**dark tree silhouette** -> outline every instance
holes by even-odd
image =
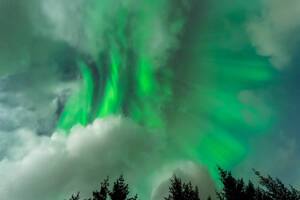
[[[220,168],[219,167],[220,178],[223,185],[223,188],[221,192],[217,192],[218,199],[223,200],[282,200],[300,200],[300,192],[291,186],[287,187],[278,179],[274,179],[270,176],[265,177],[261,175],[258,171],[255,171],[255,175],[258,177],[260,185],[256,189],[251,181],[246,184],[245,185],[243,179],[236,179],[232,176],[231,172],[226,171]]]
[[[245,200],[252,200],[256,195],[256,190],[253,183],[250,181],[249,181],[247,186],[246,184],[244,191],[245,195],[243,196],[245,196]]]
[[[129,192],[129,188],[127,183],[126,185],[124,178],[122,174],[114,183],[113,188],[111,192],[109,192],[109,197],[110,195],[111,200],[135,200],[137,199],[137,195],[131,198],[128,198]]]
[[[109,178],[107,177],[101,184],[100,190],[98,191],[94,191],[93,194],[93,198],[90,200],[106,200],[109,192]]]
[[[170,193],[168,197],[165,198],[165,200],[182,200],[184,195],[183,194],[183,187],[181,179],[180,179],[175,176],[171,179],[171,186],[169,188],[169,193]]]
[[[275,179],[268,175],[267,177],[262,176],[260,173],[260,172],[254,170],[255,172],[255,174],[259,179],[260,184],[264,187],[265,191],[265,193],[270,199],[283,200],[300,200],[300,191],[296,190],[293,186],[286,187],[278,178],[275,178]]]
[[[175,176],[171,179],[171,184],[169,188],[169,196],[164,198],[166,200],[200,200],[197,186],[193,187],[194,186],[190,183],[192,182],[184,183],[183,183],[181,179]],[[210,198],[211,197],[207,198],[210,199]]]
[[[243,179],[237,179],[232,176],[231,172],[218,168],[220,176],[220,179],[223,185],[222,191],[217,192],[217,199],[222,200],[300,200],[300,191],[296,190],[293,186],[286,186],[277,178],[273,178],[270,176],[264,176],[260,174],[260,172],[253,170],[259,182],[259,184],[256,188],[251,181],[245,184]],[[123,176],[121,175],[114,183],[111,191],[109,188],[109,178],[104,179],[102,183],[99,191],[93,191],[93,197],[85,200],[137,200],[139,196],[135,195],[134,197],[128,197],[129,193],[129,186],[125,181]],[[169,188],[169,193],[168,197],[165,197],[164,200],[200,200],[199,195],[198,188],[193,186],[191,182],[183,183],[181,179],[175,176],[171,180],[171,184]],[[80,200],[80,193],[78,192],[77,194],[73,194],[69,200]],[[207,200],[211,200],[210,196]]]
[[[110,200],[137,200],[138,198],[137,194],[133,197],[129,198],[128,196],[130,192],[129,193],[129,188],[128,184],[126,184],[123,176],[122,175],[114,182],[113,187],[111,192],[109,189],[109,178],[107,177],[101,184],[100,190],[98,191],[94,191],[93,193],[93,197],[85,200],[107,200],[109,196]],[[68,200],[80,200],[80,196],[78,192],[76,195],[72,195],[70,199]]]
[[[69,200],[79,200],[80,198],[80,193],[79,192],[75,195],[74,193]]]
[[[232,175],[231,172],[228,172],[220,168],[219,167],[219,171],[222,183],[223,183],[223,189],[222,191],[217,193],[218,198],[221,200],[238,200],[245,199],[244,183],[245,182],[241,179],[236,180]]]

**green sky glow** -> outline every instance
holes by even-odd
[[[105,55],[105,61],[97,55],[93,57],[97,62],[97,66],[100,72],[105,68],[107,72],[101,97],[93,98],[94,81],[90,69],[80,60],[78,65],[82,73],[82,85],[79,91],[70,98],[58,123],[58,128],[68,130],[76,124],[86,125],[97,118],[101,118],[111,115],[124,115],[134,120],[149,130],[158,129],[173,135],[175,142],[182,148],[180,151],[195,161],[204,164],[212,169],[217,165],[230,168],[244,158],[247,154],[248,148],[247,139],[254,134],[258,134],[269,127],[272,122],[271,114],[267,114],[254,104],[247,104],[241,101],[240,96],[242,91],[256,91],[263,85],[270,83],[274,78],[276,73],[269,63],[267,59],[257,56],[248,39],[242,37],[247,33],[229,33],[233,34],[241,34],[242,41],[239,50],[234,50],[235,46],[232,39],[227,39],[228,33],[225,27],[220,26],[220,19],[232,21],[231,27],[240,28],[244,22],[239,12],[214,18],[208,20],[203,24],[184,24],[188,19],[177,13],[168,23],[171,28],[170,33],[180,32],[183,28],[193,31],[187,31],[183,38],[190,38],[185,41],[179,41],[177,49],[185,53],[177,58],[176,55],[164,54],[167,60],[157,65],[157,58],[149,48],[156,33],[152,27],[157,23],[157,14],[166,1],[157,1],[151,5],[151,9],[130,10],[119,5],[112,12],[115,16],[109,16],[110,27],[103,35],[107,38],[104,43],[105,48],[101,53]],[[92,14],[93,20],[88,18],[87,30],[97,30],[101,28]],[[94,4],[102,11],[111,4],[105,0],[102,5]],[[89,119],[92,109],[97,109],[96,115]],[[98,100],[96,108],[92,108],[93,100]],[[239,20],[233,20],[236,16]],[[137,24],[135,28],[130,27]]]
[[[92,106],[93,91],[94,87],[93,82],[92,75],[90,71],[86,65],[82,62],[78,62],[78,66],[81,71],[83,78],[81,87],[79,91],[71,96],[69,100],[64,109],[64,111],[61,115],[58,123],[58,127],[59,129],[70,130],[75,124],[87,125],[88,121],[89,113],[91,112]]]

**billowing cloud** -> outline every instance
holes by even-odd
[[[251,91],[252,83],[256,88],[263,83],[258,80],[264,78],[264,71],[253,69],[256,65],[254,55],[250,55],[248,61],[243,50],[250,40],[245,32],[243,19],[251,9],[256,9],[257,4],[236,0],[232,4],[216,2],[218,8],[212,12],[206,5],[200,3],[188,13],[184,13],[189,1],[181,0],[142,1],[128,0],[121,1],[49,0],[30,0],[23,2],[16,0],[0,0],[0,178],[0,198],[15,200],[45,200],[62,199],[79,190],[85,195],[89,194],[107,174],[113,178],[123,173],[130,183],[137,192],[147,197],[153,185],[152,196],[153,200],[166,195],[169,179],[174,173],[186,181],[190,180],[200,188],[201,197],[214,193],[215,184],[212,180],[207,169],[192,162],[177,163],[188,157],[198,162],[205,161],[212,167],[218,161],[228,166],[239,161],[241,155],[255,156],[261,152],[251,152],[257,145],[256,141],[251,144],[252,149],[246,145],[250,136],[245,134],[248,130],[241,122],[245,122],[255,128],[270,126],[269,122],[273,115],[273,107],[267,105],[265,95]],[[78,90],[81,78],[76,63],[88,54],[97,62],[102,52],[109,61],[109,54],[120,60],[120,74],[127,79],[143,78],[143,82],[139,83],[129,80],[132,85],[117,94],[123,97],[125,91],[130,91],[128,95],[137,96],[139,91],[134,91],[135,87],[145,83],[146,88],[149,87],[149,79],[156,70],[166,69],[165,84],[156,84],[167,89],[157,95],[145,92],[146,101],[142,97],[139,106],[145,106],[150,112],[153,108],[147,104],[148,99],[161,110],[171,110],[168,115],[167,134],[149,133],[128,119],[120,118],[97,119],[94,123],[86,127],[75,126],[68,137],[63,133],[55,132],[57,120],[69,96]],[[260,17],[254,18],[248,23],[248,32],[260,55],[269,56],[276,67],[281,68],[288,64],[297,53],[298,35],[297,9],[299,5],[298,0],[288,0],[284,2],[277,0],[265,2],[265,6]],[[278,153],[278,163],[297,158],[297,145],[292,141],[285,144]],[[175,55],[176,59],[169,63],[168,67],[163,67],[171,52],[177,50],[178,38],[182,39],[182,49]],[[162,106],[155,101],[166,94],[175,97],[172,105]],[[145,65],[147,77],[134,77],[135,70],[133,65]],[[209,32],[202,31],[202,14],[216,22],[208,25]],[[143,113],[127,105],[131,102],[131,96],[124,103],[124,107],[133,111],[139,119]],[[189,16],[192,22],[187,25],[184,37],[180,38],[185,22],[185,16]],[[211,61],[219,61],[212,65],[206,65],[196,59]],[[261,158],[252,163],[266,161],[262,165],[270,167],[266,159]],[[244,169],[251,169],[252,162],[245,161]],[[270,149],[277,149],[270,138]],[[106,63],[101,60],[98,64],[101,69]],[[206,76],[209,67],[214,72]],[[282,8],[290,11],[282,15]],[[155,69],[148,72],[148,64]],[[287,171],[291,165],[281,169]],[[213,49],[207,51],[205,45]],[[156,119],[158,115],[148,115]],[[263,143],[259,149],[266,148]],[[234,57],[230,56],[232,50]]]
[[[289,0],[285,1],[275,0],[266,0],[263,4],[263,8],[260,16],[254,18],[249,22],[248,26],[248,30],[250,35],[252,39],[252,43],[256,46],[259,54],[270,57],[271,61],[277,68],[281,69],[288,66],[295,55],[297,56],[299,49],[300,39],[299,32],[300,28],[299,15],[299,10],[300,2],[297,0]]]
[[[42,30],[47,29],[49,19],[43,15],[40,6],[40,1],[30,0],[26,2],[22,2],[15,0],[0,0],[0,25],[1,27],[0,40],[0,119],[1,129],[7,137],[15,130],[21,127],[44,134],[49,134],[53,131],[57,119],[58,101],[64,102],[72,91],[76,89],[79,81],[78,72],[76,68],[75,55],[74,50],[63,41],[59,41],[42,34]],[[65,56],[61,56],[63,51]]]
[[[179,178],[186,183],[191,182],[193,185],[198,187],[199,191],[199,195],[200,199],[205,199],[209,196],[215,200],[217,188],[216,182],[211,177],[208,169],[203,166],[200,166],[193,162],[189,161],[181,161],[183,162],[178,162],[172,165],[165,166],[157,175],[157,177],[154,188],[152,194],[151,200],[159,200],[163,199],[168,196],[170,183],[171,178],[175,175]]]
[[[107,176],[116,177],[123,173],[128,179],[130,183],[137,183],[139,180],[147,178],[142,174],[149,169],[153,169],[157,162],[159,153],[163,147],[163,143],[162,136],[154,133],[150,134],[145,133],[145,131],[129,120],[118,117],[112,117],[105,119],[98,119],[93,124],[86,127],[77,126],[72,129],[68,137],[62,133],[55,133],[51,137],[43,136],[37,136],[31,132],[24,130],[19,131],[19,144],[10,150],[6,157],[0,161],[0,194],[1,198],[6,199],[17,200],[21,199],[26,200],[42,200],[64,199],[73,192],[80,190],[83,196],[88,194],[98,186],[102,178]]]
[[[46,17],[48,26],[42,26],[38,23],[35,24],[42,34],[55,39],[64,41],[77,50],[82,53],[90,55],[97,59],[100,52],[111,48],[107,42],[114,43],[118,43],[119,46],[126,45],[124,48],[130,48],[138,55],[141,51],[146,55],[150,56],[154,62],[152,66],[155,68],[162,65],[167,59],[170,52],[176,49],[178,39],[184,23],[183,11],[188,7],[186,2],[177,1],[177,2],[166,0],[154,2],[129,0],[121,1],[105,1],[101,2],[93,0],[91,1],[77,0],[73,1],[67,0],[62,1],[56,0],[44,0],[39,4],[44,17]],[[118,36],[110,36],[117,26],[120,31]],[[178,5],[176,8],[174,4]]]
[[[39,133],[40,134],[51,134],[56,125],[56,123],[58,116],[59,106],[63,105],[69,95],[78,88],[78,80],[75,79],[71,80],[64,80],[60,73],[55,73],[53,69],[45,69],[45,65],[41,67],[33,68],[21,73],[0,77],[0,116],[1,130],[8,133],[5,135],[7,135],[19,128],[26,128]]]
[[[42,134],[49,134],[55,127],[55,122],[68,97],[76,90],[81,78],[77,66],[77,61],[84,56],[88,55],[98,60],[100,53],[110,54],[114,47],[129,49],[136,54],[137,62],[143,59],[150,61],[153,68],[159,68],[168,58],[169,53],[176,48],[184,20],[182,15],[183,9],[187,7],[180,1],[175,3],[181,6],[175,9],[172,1],[166,0],[153,4],[147,1],[139,2],[131,0],[113,2],[109,1],[103,1],[65,0],[61,1],[55,0],[30,0],[26,2],[0,0],[0,24],[1,28],[0,39],[0,109],[5,110],[0,115],[0,120],[8,119],[4,124],[4,129],[12,130],[24,126]],[[110,36],[117,29],[121,30],[117,36]],[[128,59],[121,61],[126,63]]]

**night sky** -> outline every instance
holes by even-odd
[[[279,178],[285,183],[300,187],[300,113],[299,59],[300,45],[300,0],[256,0],[250,1],[232,0],[228,1],[220,0],[51,0],[0,0],[0,199],[21,200],[56,200],[68,198],[73,192],[81,191],[83,198],[100,185],[101,180],[108,176],[114,178],[122,174],[142,199],[156,200],[163,199],[168,189],[168,180],[174,174],[199,186],[200,197],[214,196],[215,190],[219,187],[217,165],[230,170],[237,176],[253,179],[252,168]]]

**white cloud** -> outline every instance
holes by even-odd
[[[181,179],[182,181],[186,183],[190,181],[193,185],[198,187],[199,191],[199,195],[200,199],[207,199],[208,196],[212,196],[210,197],[215,200],[217,187],[216,183],[210,175],[209,171],[206,167],[197,165],[196,163],[189,161],[181,161],[183,162],[178,162],[173,165],[169,165],[164,167],[157,175],[156,181],[154,183],[154,188],[152,194],[151,200],[159,200],[163,199],[168,196],[170,183],[171,178],[175,175]]]
[[[162,65],[167,59],[171,51],[176,48],[178,41],[178,37],[182,29],[184,22],[184,18],[181,11],[186,8],[185,4],[179,5],[174,11],[171,0],[164,0],[157,2],[128,0],[122,1],[106,1],[64,0],[43,0],[39,5],[45,18],[46,16],[48,27],[35,22],[35,26],[41,33],[57,40],[63,40],[80,52],[93,56],[97,59],[102,50],[110,51],[111,45],[115,45],[131,49],[137,54],[143,52],[143,56],[147,55],[147,59],[154,61],[150,64],[155,68]],[[122,27],[126,24],[126,28]],[[119,33],[116,35],[111,33]]]
[[[290,63],[293,56],[297,56],[300,42],[300,37],[298,33],[300,29],[299,12],[300,1],[296,0],[288,0],[284,1],[278,0],[265,0],[263,5],[264,5],[261,16],[253,19],[249,22],[248,26],[248,30],[251,37],[253,43],[257,48],[258,53],[264,56],[269,56],[271,61],[277,68],[281,69],[285,67]]]
[[[89,1],[81,0],[29,0],[25,2],[16,0],[0,0],[0,24],[1,28],[0,37],[0,109],[0,128],[5,131],[22,127],[29,128],[42,134],[49,134],[55,126],[57,118],[57,106],[52,103],[65,94],[65,99],[75,90],[80,78],[76,63],[81,54],[88,54],[99,59],[99,52],[103,50],[109,54],[111,50],[111,45],[121,45],[119,40],[127,38],[121,49],[130,49],[137,54],[143,53],[143,55],[136,55],[137,62],[143,59],[149,60],[154,68],[160,66],[168,59],[169,51],[175,48],[183,20],[179,9],[175,12],[171,7],[172,2],[168,0],[160,1],[153,5],[150,1],[137,1],[133,0],[117,1],[101,1],[93,0]],[[113,32],[122,32],[121,23],[126,23],[129,34],[125,30],[123,35],[113,36],[111,40],[107,40],[107,35]],[[123,12],[128,16],[141,15],[141,16],[127,18],[122,16]],[[131,63],[127,63],[124,67],[130,68]],[[68,87],[67,82],[74,85]],[[170,19],[171,11],[174,18]],[[61,105],[65,104],[64,100]]]
[[[72,192],[81,191],[83,195],[89,195],[96,187],[102,179],[107,176],[115,177],[123,173],[128,178],[129,182],[133,183],[146,178],[142,172],[148,169],[155,169],[154,165],[157,165],[158,153],[163,147],[162,137],[154,133],[148,134],[142,129],[129,120],[118,117],[110,117],[112,118],[99,119],[85,128],[81,126],[75,126],[68,137],[62,133],[54,133],[51,137],[41,136],[37,136],[29,131],[23,130],[18,132],[20,143],[11,148],[6,157],[0,163],[0,195],[2,199],[19,200],[44,200],[63,199],[68,197]]]

